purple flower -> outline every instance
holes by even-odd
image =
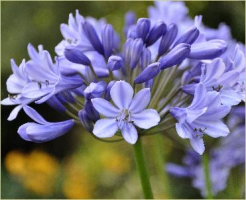
[[[205,150],[204,143],[202,138],[204,134],[208,135],[215,138],[223,136],[227,136],[229,134],[229,130],[225,124],[220,120],[228,114],[230,110],[230,106],[221,105],[221,101],[219,93],[215,91],[207,92],[205,86],[202,84],[198,84],[195,90],[194,98],[190,106],[186,108],[182,108],[176,107],[170,109],[170,111],[173,116],[178,122],[176,124],[176,128],[178,135],[182,138],[188,138],[192,146],[199,154],[203,154],[204,150]]]
[[[202,74],[201,74],[199,83],[194,83],[183,86],[182,90],[189,94],[193,94],[196,86],[200,83],[201,83],[205,86],[208,91],[216,91],[220,93],[221,97],[221,102],[226,105],[230,105],[230,106],[239,104],[241,102],[241,98],[233,87],[234,87],[236,83],[239,78],[240,73],[235,69],[228,71],[226,71],[226,67],[222,59],[218,58],[209,63],[202,67]]]
[[[133,88],[127,83],[123,81],[117,81],[111,89],[110,94],[115,106],[114,106],[104,99],[100,98],[96,98],[92,100],[93,105],[98,112],[106,118],[98,120],[94,126],[93,133],[98,137],[104,138],[111,137],[119,130],[121,130],[122,135],[126,141],[132,144],[136,142],[138,137],[138,133],[135,127],[136,126],[143,129],[148,129],[152,127],[157,125],[160,120],[160,118],[156,110],[152,109],[145,109],[149,103],[150,99],[150,90],[147,88],[141,90],[133,97]]]
[[[68,132],[73,126],[75,121],[71,119],[66,121],[60,122],[48,122],[33,109],[32,108],[28,106],[24,106],[24,109],[27,115],[35,121],[36,122],[32,122],[26,123],[19,127],[18,132],[19,135],[25,140],[40,143],[49,141],[61,136]]]

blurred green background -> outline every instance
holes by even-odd
[[[112,144],[107,144],[96,141],[80,127],[76,127],[66,135],[53,141],[42,144],[36,144],[24,141],[17,134],[18,127],[29,120],[22,110],[17,120],[8,123],[7,118],[13,107],[1,107],[2,155],[2,198],[123,198],[141,198],[140,182],[135,168],[131,146],[123,142]],[[59,28],[61,23],[67,23],[69,13],[74,13],[77,8],[83,16],[91,16],[97,18],[104,17],[121,34],[124,21],[124,13],[129,10],[135,11],[138,17],[147,17],[147,7],[154,4],[150,1],[138,2],[113,2],[109,1],[75,2],[69,2],[1,2],[1,91],[2,99],[7,96],[5,84],[8,77],[11,73],[10,59],[14,58],[18,64],[25,57],[28,61],[27,44],[31,43],[35,46],[42,44],[54,56],[54,48],[62,39]],[[192,17],[198,14],[202,14],[205,25],[216,28],[220,22],[224,22],[231,27],[233,37],[239,41],[245,43],[245,7],[244,2],[212,2],[202,1],[200,2],[185,2],[189,9]],[[184,198],[185,191],[185,198],[200,198],[199,192],[191,187],[190,180],[186,179],[176,179],[169,176],[174,198]],[[58,121],[66,118],[55,112],[50,112],[50,108],[46,105],[34,106],[48,121]],[[148,156],[151,178],[156,198],[166,198],[156,180],[157,176],[153,163],[151,166],[151,156]],[[171,141],[164,141],[167,155],[175,153],[178,161],[182,156],[184,152],[174,152]],[[220,193],[217,197],[226,198],[233,198],[230,192],[234,182],[230,182],[226,191]],[[151,143],[144,143],[151,148]],[[179,187],[173,187],[178,183]],[[146,152],[150,154],[147,148]]]

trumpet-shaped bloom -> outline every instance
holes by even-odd
[[[98,112],[106,118],[98,120],[94,126],[93,133],[98,137],[104,138],[111,137],[119,130],[121,130],[122,135],[125,140],[129,143],[133,144],[137,141],[138,135],[137,129],[134,127],[136,126],[143,129],[148,129],[159,124],[160,118],[156,110],[152,109],[145,109],[149,103],[150,99],[150,92],[149,88],[141,89],[133,98],[134,91],[130,84],[126,82],[122,81],[117,81],[113,86],[110,91],[111,98],[115,105],[114,106],[106,100],[102,98],[96,98],[92,99],[93,105]]]
[[[19,127],[18,132],[18,133],[24,140],[29,141],[40,143],[49,141],[61,136],[68,132],[73,126],[74,124],[74,120],[72,120],[72,119],[60,122],[48,122],[32,108],[28,106],[24,106],[24,109],[27,115],[35,121],[36,122],[32,122],[26,123]]]
[[[192,146],[199,154],[203,154],[204,150],[205,150],[204,143],[202,138],[204,134],[208,135],[215,138],[223,136],[227,136],[229,133],[229,128],[220,120],[228,114],[230,110],[230,106],[221,105],[221,101],[220,96],[218,92],[214,91],[207,92],[205,86],[200,84],[195,88],[194,98],[190,106],[186,108],[182,108],[176,107],[170,109],[170,111],[173,116],[178,122],[176,124],[176,128],[178,135],[182,138],[188,138]]]

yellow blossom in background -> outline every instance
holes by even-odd
[[[57,161],[54,157],[50,155],[45,152],[39,150],[35,150],[28,154],[26,154],[15,150],[8,153],[5,159],[5,166],[7,171],[12,175],[18,177],[22,185],[27,189],[39,195],[48,195],[52,193],[55,184],[57,173],[59,169],[59,165]]]
[[[6,155],[4,162],[6,169],[9,173],[18,176],[24,176],[26,172],[26,155],[23,153],[19,151],[14,150],[10,152]]]
[[[103,151],[101,157],[100,155],[100,159],[104,168],[105,168],[113,173],[120,174],[126,173],[130,168],[130,159],[123,155],[117,152],[112,150],[109,150]]]
[[[86,172],[80,164],[76,162],[76,159],[72,160],[69,160],[66,164],[64,174],[65,177],[62,185],[63,193],[64,194],[66,198],[73,199],[85,199],[92,198],[93,185],[90,181],[90,179]]]

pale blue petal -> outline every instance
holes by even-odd
[[[122,131],[122,135],[125,140],[129,143],[131,144],[135,144],[138,138],[138,134],[136,129],[133,125],[133,124],[125,122],[121,131]]]
[[[31,82],[27,84],[22,90],[22,96],[26,97],[27,98],[37,98],[41,97],[50,93],[54,90],[54,87],[50,86],[47,86],[43,83],[38,84],[37,82]]]
[[[228,128],[222,121],[218,120],[217,121],[211,120],[207,119],[209,120],[201,120],[193,122],[193,125],[198,128],[200,128],[208,135],[215,138],[219,137],[223,136],[221,137],[227,136],[230,132]]]
[[[49,141],[61,136],[68,132],[73,126],[74,124],[74,120],[67,120],[67,121],[52,123],[47,124],[43,125],[38,124],[29,126],[26,129],[27,136],[31,139],[31,141],[39,143]]]
[[[159,123],[160,119],[159,115],[156,110],[152,109],[146,109],[138,113],[131,114],[131,121],[137,126],[144,129],[148,129],[152,127],[157,125]]]
[[[145,88],[145,89],[140,90],[134,97],[129,107],[129,111],[132,113],[137,113],[141,111],[147,107],[150,101],[151,95],[150,90],[149,88]]]
[[[26,105],[26,106],[23,107],[24,110],[27,115],[32,119],[38,123],[43,124],[45,124],[50,123],[46,121],[37,111],[30,107]]]
[[[190,138],[190,143],[194,150],[201,155],[204,153],[205,149],[204,142],[202,138],[197,138],[194,137]]]
[[[234,91],[230,89],[224,89],[226,90],[222,90],[221,93],[221,103],[225,105],[232,106],[238,105],[241,101],[241,96],[237,95],[239,94]]]
[[[128,109],[130,104],[132,100],[133,94],[133,89],[130,84],[124,81],[117,81],[111,89],[110,93],[111,97],[111,98],[116,106],[121,109]]]
[[[207,110],[207,107],[197,110],[191,110],[187,109],[186,114],[187,112],[187,117],[186,119],[188,123],[191,123],[195,120],[200,116],[204,114]]]
[[[26,132],[27,127],[32,126],[37,124],[33,122],[28,122],[30,123],[26,123],[20,126],[18,130],[19,131],[17,131],[21,138],[27,141],[31,141],[31,140],[28,136]]]
[[[7,120],[10,121],[14,120],[17,116],[19,112],[22,108],[22,105],[18,105],[20,106],[16,106],[11,112]]]
[[[118,125],[116,119],[101,119],[97,121],[94,127],[93,132],[97,137],[104,138],[112,137],[117,131],[118,129]]]
[[[112,118],[116,118],[120,113],[120,110],[119,109],[115,107],[110,103],[106,100],[102,98],[95,98],[91,100],[94,107],[99,113],[106,117]]]
[[[201,104],[200,104],[203,100],[206,94],[206,89],[204,85],[202,84],[198,84],[195,89],[194,98],[191,104],[188,108],[191,109],[195,109],[196,107],[200,107]]]
[[[190,138],[191,134],[185,126],[185,125],[181,123],[177,123],[175,124],[176,130],[177,132],[180,137],[184,139],[186,138]]]

